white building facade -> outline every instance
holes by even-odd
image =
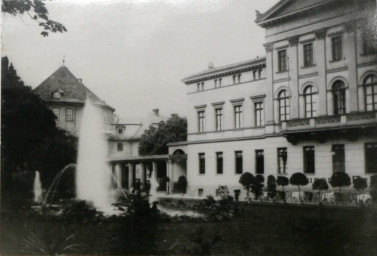
[[[226,185],[231,189],[242,189],[238,181],[242,173],[262,174],[266,179],[268,175],[289,177],[295,172],[304,172],[310,181],[306,189],[311,189],[312,182],[319,177],[329,179],[334,172],[341,171],[348,173],[353,178],[360,176],[367,178],[377,173],[377,57],[375,45],[371,39],[370,21],[374,18],[376,7],[375,1],[363,0],[298,1],[290,0],[282,0],[264,14],[257,14],[256,24],[266,29],[266,57],[251,60],[222,67],[209,69],[186,78],[182,80],[187,86],[188,116],[188,142],[172,144],[171,152],[176,147],[182,147],[187,155],[187,166],[188,194],[195,196],[214,194],[218,185]]]

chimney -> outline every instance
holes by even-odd
[[[152,110],[154,114],[154,115],[159,116],[159,109],[154,109]]]
[[[214,66],[212,62],[209,62],[208,67],[210,69],[214,68]]]
[[[83,79],[79,78],[77,79],[79,83],[82,83],[82,80]]]

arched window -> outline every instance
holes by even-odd
[[[377,109],[377,76],[375,75],[368,75],[364,80],[365,99],[365,107],[366,111],[376,111]]]
[[[310,85],[306,87],[304,91],[305,110],[305,116],[306,118],[310,118],[314,117],[316,110],[316,103],[314,97],[315,92],[314,91],[314,87],[311,85]]]
[[[279,113],[279,120],[281,121],[285,121],[289,119],[290,111],[289,98],[287,90],[282,90],[278,95]]]
[[[53,98],[56,99],[60,99],[61,97],[61,92],[57,91],[56,90],[53,94]]]
[[[341,115],[346,113],[346,100],[345,96],[346,88],[344,82],[340,80],[336,80],[338,81],[335,81],[332,87],[333,93],[334,115]]]

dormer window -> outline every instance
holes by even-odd
[[[54,99],[60,99],[62,94],[61,91],[55,91],[52,96],[53,96]]]
[[[123,134],[123,128],[118,128],[117,130],[118,134]]]

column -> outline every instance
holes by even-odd
[[[358,100],[357,92],[358,86],[357,71],[356,54],[356,40],[355,36],[356,32],[356,26],[357,22],[355,20],[345,23],[345,30],[346,30],[344,43],[344,47],[345,57],[348,65],[348,69],[349,97],[345,99],[349,102],[347,107],[349,107],[347,112],[358,112],[357,100]]]
[[[166,161],[167,169],[167,176],[168,176],[170,180],[167,185],[168,185],[167,190],[168,193],[172,193],[173,191],[173,179],[174,181],[173,172],[173,164],[172,159],[171,161],[170,159]]]
[[[315,53],[314,59],[318,69],[318,86],[319,92],[318,92],[317,111],[317,116],[324,116],[329,114],[328,105],[327,89],[326,64],[326,39],[325,41],[326,35],[326,29],[322,29],[315,32],[317,40],[315,46]]]
[[[113,176],[116,180],[116,188],[120,189],[122,187],[121,182],[122,177],[121,174],[121,167],[119,163],[117,164],[115,164],[115,175]]]
[[[128,171],[129,178],[128,183],[129,181],[129,189],[133,187],[134,172],[133,167],[134,167],[132,163],[130,163],[129,162],[128,167],[129,173]]]
[[[144,187],[146,182],[146,178],[145,167],[145,163],[140,163],[141,169],[141,183],[143,186]]]
[[[288,69],[289,75],[288,77],[289,81],[288,81],[290,89],[291,96],[290,101],[290,118],[292,119],[299,118],[299,95],[298,72],[299,66],[298,53],[298,36],[294,36],[296,37],[289,38],[289,43],[290,47],[288,49]]]
[[[272,133],[273,131],[274,119],[274,102],[273,97],[274,99],[273,86],[273,43],[268,43],[264,45],[266,50],[266,85],[268,89],[266,91],[266,95],[264,103],[265,118],[266,132],[268,133]]]

